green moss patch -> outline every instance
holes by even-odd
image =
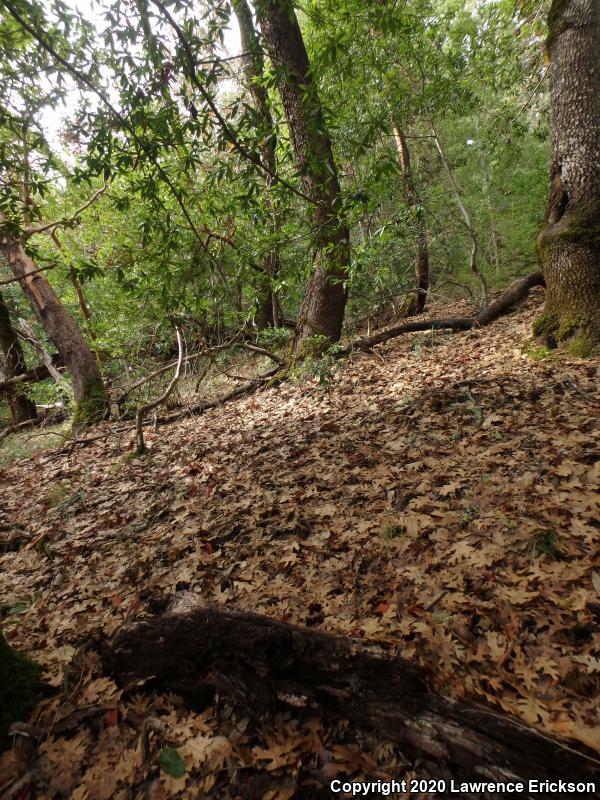
[[[99,421],[106,416],[108,409],[108,395],[105,387],[101,379],[87,381],[85,385],[84,390],[83,397],[76,405],[73,417],[73,426],[88,423],[94,423]]]

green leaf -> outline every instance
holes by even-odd
[[[186,771],[185,762],[176,749],[171,747],[167,747],[162,749],[159,756],[159,762],[163,771],[174,778],[182,778]]]

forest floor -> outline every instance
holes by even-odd
[[[311,380],[292,381],[149,433],[150,453],[132,459],[133,432],[110,422],[98,429],[107,437],[83,446],[46,451],[1,469],[0,580],[4,629],[11,643],[41,663],[46,681],[60,690],[38,703],[30,721],[42,741],[14,749],[0,757],[0,792],[4,797],[97,799],[124,798],[208,797],[277,800],[303,796],[337,775],[407,778],[424,770],[374,733],[358,731],[344,722],[283,714],[259,723],[223,699],[201,712],[190,711],[175,695],[123,691],[101,673],[98,655],[86,645],[99,631],[109,635],[129,620],[156,611],[177,591],[191,591],[206,601],[353,636],[379,640],[427,669],[433,690],[493,706],[562,739],[600,751],[600,576],[600,520],[599,359],[582,361],[559,356],[538,360],[529,355],[531,323],[544,298],[538,289],[518,311],[485,328],[460,334],[408,335],[342,362],[324,387]],[[163,767],[166,746],[176,747],[188,771],[174,779]],[[455,303],[452,308],[435,308],[436,316],[455,316],[465,308]]]

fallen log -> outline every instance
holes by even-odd
[[[395,326],[370,337],[356,340],[348,347],[338,351],[339,356],[344,356],[355,350],[368,350],[377,345],[406,333],[436,330],[466,331],[478,327],[486,326],[508,312],[519,302],[524,299],[532,288],[545,285],[543,276],[540,271],[515,281],[495,300],[484,308],[480,313],[474,316],[416,321]]]
[[[390,655],[375,644],[282,623],[260,616],[224,609],[185,606],[123,629],[103,646],[102,658],[105,670],[123,685],[149,679],[157,686],[171,689],[196,706],[208,703],[215,689],[231,696],[257,717],[284,705],[314,713],[334,713],[352,721],[359,727],[374,729],[401,746],[404,752],[434,760],[443,774],[459,779],[521,782],[527,788],[519,797],[550,796],[527,791],[529,780],[553,779],[600,784],[600,761],[554,740],[504,715],[476,706],[451,701],[429,691],[425,673],[400,657]],[[480,798],[486,795],[481,792],[460,794]]]

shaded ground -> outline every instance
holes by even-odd
[[[0,557],[0,587],[6,636],[43,665],[47,680],[62,691],[38,705],[32,723],[47,732],[38,753],[13,752],[0,759],[0,789],[22,773],[29,797],[101,798],[198,796],[266,798],[305,796],[338,774],[405,777],[411,769],[426,775],[427,765],[408,765],[390,745],[339,724],[283,716],[258,727],[226,702],[193,714],[169,696],[122,694],[99,671],[96,655],[84,645],[98,629],[108,634],[135,616],[158,610],[175,591],[192,591],[206,600],[343,633],[383,640],[428,669],[432,686],[442,693],[486,702],[556,736],[600,751],[600,599],[591,578],[599,562],[599,362],[559,358],[535,360],[522,353],[543,294],[539,292],[520,311],[483,329],[461,334],[410,335],[343,364],[324,389],[313,382],[292,382],[149,434],[150,454],[142,459],[130,458],[133,433],[106,426],[107,438],[78,449],[45,453],[1,471],[0,535],[9,551]],[[159,751],[167,745],[177,746],[189,769],[184,778],[174,779],[158,769]]]

